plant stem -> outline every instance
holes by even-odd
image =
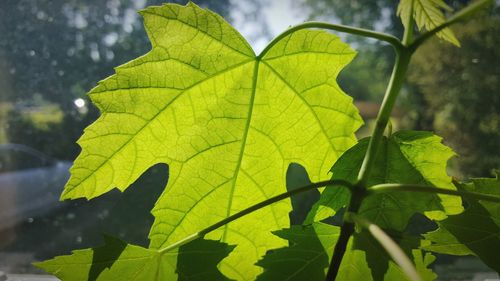
[[[365,196],[366,182],[369,176],[379,147],[393,107],[398,94],[402,86],[404,80],[411,56],[411,52],[405,47],[397,50],[396,60],[386,93],[377,117],[376,126],[369,143],[367,151],[358,175],[358,181],[352,190],[352,194],[347,212],[353,213],[357,212]],[[354,225],[344,219],[344,223],[341,228],[341,234],[335,246],[334,251],[326,279],[328,281],[334,281],[339,271],[341,262],[347,246],[350,237],[353,233],[354,229]]]
[[[322,22],[305,22],[307,23],[300,24],[290,28],[282,33],[272,40],[258,56],[258,58],[263,58],[268,51],[276,44],[285,37],[292,33],[302,29],[313,28],[317,28],[337,31],[350,34],[355,35],[377,39],[388,43],[392,45],[396,50],[403,48],[403,46],[399,40],[399,39],[391,35],[387,34],[366,29],[359,28],[342,25],[328,23]]]
[[[315,183],[300,187],[295,189],[275,196],[265,200],[261,202],[251,206],[228,217],[222,220],[184,238],[157,251],[163,253],[183,245],[196,239],[203,237],[207,234],[214,230],[251,213],[274,203],[290,197],[297,194],[322,187],[335,185],[340,186],[348,187],[352,187],[352,184],[344,180],[328,180]]]
[[[379,112],[377,117],[376,124],[372,135],[370,139],[367,151],[358,175],[358,184],[361,186],[365,186],[373,166],[377,152],[381,142],[386,127],[388,122],[395,102],[399,92],[403,84],[411,57],[412,53],[409,49],[405,47],[397,52],[396,60],[386,92]]]
[[[343,257],[347,249],[347,245],[350,238],[354,232],[354,224],[350,223],[351,222],[344,221],[344,225],[342,226],[338,241],[335,245],[332,258],[326,277],[325,281],[334,281],[338,275]]]
[[[366,183],[372,169],[378,148],[379,148],[383,135],[391,114],[395,101],[402,86],[411,57],[412,52],[398,40],[398,44],[394,44],[396,52],[396,60],[386,92],[385,96],[378,114],[375,128],[371,137],[366,154],[359,172],[357,184],[351,190],[352,194],[347,213],[356,213],[366,195]],[[339,272],[341,263],[346,250],[347,245],[351,236],[354,232],[354,225],[350,222],[344,219],[344,223],[341,228],[341,232],[338,240],[335,246],[332,258],[325,281],[334,281]],[[404,37],[406,41],[411,40],[411,32],[406,29]],[[412,28],[412,22],[409,27]]]
[[[366,190],[370,193],[399,192],[419,192],[439,194],[444,194],[456,196],[462,196],[468,198],[487,201],[500,203],[500,197],[498,196],[492,195],[473,192],[464,191],[447,189],[430,186],[411,184],[380,184],[378,185],[374,185]]]
[[[348,242],[350,238],[354,232],[354,224],[348,220],[344,216],[343,224],[341,227],[339,238],[336,243],[332,257],[326,277],[325,281],[334,281],[338,275],[343,257],[346,251]],[[351,188],[351,198],[345,215],[358,212],[359,209],[363,200],[366,196],[366,192],[365,188],[358,185]]]
[[[404,24],[405,28],[402,43],[405,46],[409,46],[412,41],[413,37],[414,21],[413,17],[414,9],[414,1],[416,0],[412,0],[411,5],[410,12],[410,16],[408,17],[408,21]]]

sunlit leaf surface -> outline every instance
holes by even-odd
[[[409,17],[413,17],[417,25],[420,30],[425,29],[429,31],[439,26],[444,23],[446,19],[442,11],[443,10],[451,11],[452,9],[442,0],[401,0],[398,7],[397,12],[406,28]],[[451,29],[446,28],[437,33],[437,36],[457,46],[461,45]]]
[[[356,142],[354,133],[362,123],[351,98],[343,93],[336,82],[336,77],[343,67],[353,59],[355,52],[334,35],[323,31],[303,30],[292,33],[276,44],[262,57],[257,57],[245,39],[218,15],[190,3],[186,6],[167,4],[160,7],[151,7],[141,12],[153,49],[143,56],[116,68],[116,74],[102,81],[90,93],[91,100],[101,109],[102,116],[87,129],[78,142],[83,149],[71,170],[71,177],[64,190],[63,199],[84,197],[90,199],[116,188],[124,190],[150,167],[158,163],[167,163],[170,169],[170,177],[166,188],[153,209],[155,221],[150,233],[151,249],[162,248],[210,225],[253,204],[285,191],[285,176],[288,165],[293,162],[304,165],[313,181],[327,178],[329,168],[343,152]],[[237,246],[219,268],[230,277],[239,280],[252,280],[261,271],[254,264],[267,249],[284,245],[284,240],[272,235],[270,231],[289,226],[290,201],[284,201],[266,208],[211,233],[209,237]]]

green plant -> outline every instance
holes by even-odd
[[[449,9],[441,0],[402,0],[398,10],[406,29],[402,42],[393,36],[368,30],[319,22],[309,22],[290,28],[271,42],[260,54],[256,55],[245,40],[220,17],[191,3],[185,6],[167,4],[142,11],[153,48],[149,53],[116,69],[116,74],[101,82],[88,94],[103,114],[78,141],[83,150],[71,170],[72,175],[61,197],[67,199],[83,197],[90,199],[116,188],[124,190],[152,165],[165,162],[170,168],[169,183],[152,211],[155,218],[150,234],[150,247],[146,249],[109,237],[102,247],[75,251],[70,256],[61,256],[36,265],[65,280],[323,280],[383,280],[430,280],[437,277],[428,267],[434,258],[431,252],[460,255],[473,254],[499,272],[495,254],[499,252],[500,190],[498,179],[476,179],[467,184],[454,181],[446,174],[446,162],[454,153],[430,132],[401,131],[384,135],[391,111],[403,82],[412,54],[422,43],[435,34],[455,45],[459,44],[448,27],[474,13],[492,1],[478,1],[446,20],[440,9]],[[310,28],[333,30],[377,39],[392,44],[396,53],[396,62],[372,136],[356,144],[354,133],[362,123],[351,99],[340,90],[335,80],[338,73],[356,54],[335,35]],[[292,208],[287,198],[302,192],[324,187],[321,198],[313,207],[302,226],[289,226],[288,215]],[[303,165],[314,183],[284,193],[286,168],[293,162]],[[434,232],[412,234],[407,228],[410,220],[418,212],[440,224]],[[339,226],[325,224],[318,221],[343,213],[343,220]],[[413,39],[414,19],[418,27],[428,30]],[[323,180],[333,163],[331,180]],[[464,211],[462,196],[467,203]]]

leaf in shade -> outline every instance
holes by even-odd
[[[281,248],[268,251],[264,258],[256,264],[264,268],[264,272],[257,278],[257,281],[272,280],[324,280],[325,276],[325,270],[328,266],[329,262],[328,250],[333,246],[337,240],[340,233],[340,228],[320,223],[316,223],[311,226],[291,226],[291,228],[277,231],[274,234],[289,241],[289,247]]]
[[[436,136],[429,132],[409,131],[401,131],[393,134],[388,138],[384,137],[375,161],[372,173],[367,183],[368,186],[385,183],[421,184],[456,190],[446,172],[447,161],[454,155],[452,150],[441,143],[441,138]],[[401,231],[405,228],[410,218],[417,212],[422,213],[432,219],[445,219],[447,214],[456,214],[463,211],[460,198],[451,196],[409,192],[392,192],[371,195],[365,199],[360,209],[360,215],[383,228]],[[370,139],[363,139],[355,146],[346,152],[332,168],[332,179],[343,179],[354,183],[362,163]],[[348,190],[340,188],[326,188],[321,195],[320,199],[313,207],[305,223],[322,220],[333,215],[348,202],[350,194]]]
[[[500,264],[499,260],[500,246],[500,204],[467,198],[465,198],[468,205],[467,209],[463,213],[452,216],[438,223],[439,229],[424,236],[429,240],[433,242],[424,249],[439,253],[454,255],[475,255],[481,259],[484,263],[496,271],[500,274]],[[470,183],[461,185],[463,189],[468,191],[500,196],[500,181],[497,173],[496,178],[480,178],[472,179]]]
[[[289,247],[271,250],[256,264],[264,268],[264,272],[258,276],[257,281],[269,281],[278,280],[301,281],[305,280],[316,281],[323,281],[325,277],[334,248],[340,233],[341,228],[321,223],[315,223],[308,226],[295,226],[275,232],[276,235],[289,241]],[[343,280],[347,281],[354,280],[405,280],[406,276],[403,272],[392,260],[382,247],[372,238],[368,232],[355,233],[349,242],[336,280]],[[413,259],[418,272],[425,280],[434,280],[437,276],[427,267],[435,260],[432,255],[423,253],[417,249],[420,245],[418,240],[408,239],[400,241],[401,245]]]

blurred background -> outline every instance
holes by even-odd
[[[29,263],[68,253],[73,249],[99,245],[102,233],[108,233],[140,245],[147,245],[147,234],[153,219],[149,212],[168,179],[168,166],[162,165],[154,166],[123,194],[112,192],[91,201],[57,202],[60,192],[69,175],[67,171],[79,151],[76,141],[85,127],[98,117],[98,112],[84,94],[100,80],[112,74],[114,67],[142,55],[151,48],[140,19],[136,11],[148,5],[156,5],[164,2],[153,0],[1,0],[0,5],[0,271],[16,274],[39,272]],[[461,42],[461,49],[440,40],[431,40],[416,53],[412,61],[408,78],[392,117],[394,129],[430,130],[443,137],[445,143],[453,148],[459,156],[451,160],[449,174],[459,178],[490,176],[492,168],[500,168],[500,47],[500,16],[498,1],[494,8],[452,28]],[[253,0],[196,0],[197,4],[219,13],[238,29],[258,53],[275,36],[290,26],[309,20],[319,20],[384,31],[401,37],[403,27],[395,13],[397,1],[383,0]],[[375,41],[341,34],[360,54],[341,74],[339,80],[341,87],[354,98],[366,124],[358,133],[359,138],[369,135],[387,84],[394,58],[391,47]],[[469,258],[458,260],[440,256],[435,269],[447,272],[441,280],[470,280],[488,271],[477,259]],[[288,172],[289,189],[308,181],[302,167],[292,164]],[[291,215],[292,222],[298,222],[317,193],[292,200],[299,211]],[[456,10],[471,2],[466,0],[445,1]],[[187,1],[169,1],[183,4]]]

